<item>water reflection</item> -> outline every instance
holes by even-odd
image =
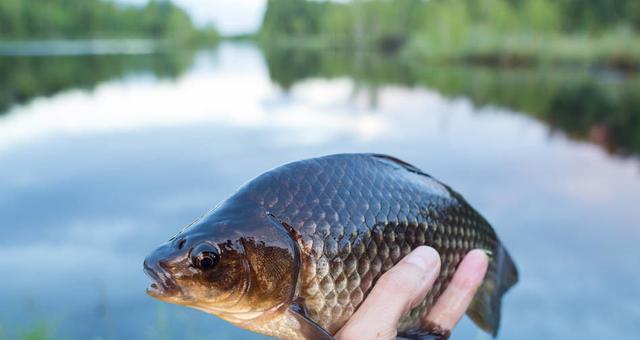
[[[0,240],[0,271],[8,275],[0,290],[0,328],[9,339],[42,325],[58,338],[216,338],[259,337],[201,313],[161,303],[143,295],[147,280],[140,269],[143,258],[152,249],[252,177],[272,167],[291,160],[338,152],[374,151],[392,154],[408,160],[456,188],[493,223],[519,265],[522,281],[506,298],[500,339],[564,338],[568,339],[601,338],[632,339],[638,332],[640,275],[637,271],[640,211],[636,208],[640,195],[640,176],[636,160],[609,156],[602,148],[549,132],[548,126],[523,114],[491,106],[477,107],[479,94],[508,92],[502,98],[530,98],[503,84],[528,84],[525,78],[507,72],[496,83],[470,81],[461,70],[426,71],[431,83],[451,85],[433,90],[423,86],[423,78],[417,77],[413,89],[400,81],[364,82],[340,72],[291,81],[286,92],[271,84],[271,62],[265,63],[259,50],[249,45],[223,45],[219,50],[197,53],[191,66],[171,80],[142,75],[109,79],[89,91],[66,90],[47,98],[38,98],[12,108],[0,121],[0,213],[4,235]],[[456,333],[459,338],[484,338],[466,319]],[[478,80],[497,70],[476,70],[466,76]],[[460,88],[475,89],[471,98],[451,96]],[[369,68],[392,76],[401,74],[381,66]],[[554,92],[533,80],[536,86],[518,88]],[[494,91],[470,84],[499,84]],[[375,105],[371,105],[371,92],[376,93]]]
[[[540,119],[557,131],[564,132],[574,138],[595,143],[612,153],[627,155],[640,153],[640,96],[640,79],[632,75],[584,70],[564,69],[508,69],[443,65],[425,65],[409,55],[388,55],[376,53],[286,48],[270,48],[266,46],[263,50],[270,79],[286,91],[297,83],[314,78],[332,79],[346,76],[353,82],[352,94],[366,93],[369,105],[376,106],[379,89],[389,85],[432,88],[450,97],[462,96],[471,99],[477,106],[494,105],[506,107]],[[176,78],[188,68],[194,57],[194,51],[185,51],[147,55],[115,55],[35,57],[0,57],[0,71],[7,76],[0,78],[0,115],[8,113],[12,105],[27,102],[34,97],[51,95],[67,89],[90,88],[103,81],[147,72],[157,77],[171,79]]]
[[[188,68],[193,58],[193,51],[182,51],[180,52],[151,54],[91,55],[61,56],[0,56],[0,114],[6,114],[12,105],[27,102],[35,97],[52,95],[68,89],[90,89],[101,82],[111,79],[116,79],[134,73],[150,73],[159,78],[174,78]]]
[[[538,118],[557,130],[566,132],[577,139],[588,140],[602,146],[608,151],[626,155],[640,153],[640,85],[640,80],[637,76],[602,71],[548,68],[536,69],[504,69],[488,67],[471,67],[448,65],[425,65],[409,55],[385,55],[377,53],[348,53],[324,50],[284,48],[273,49],[266,47],[265,54],[271,79],[285,90],[306,79],[321,77],[325,78],[348,77],[354,80],[357,90],[368,92],[372,106],[376,103],[378,89],[392,84],[410,87],[421,86],[434,89],[448,96],[455,97],[461,96],[469,98],[478,106],[496,105],[510,108]]]

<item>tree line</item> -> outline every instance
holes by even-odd
[[[394,34],[410,34],[420,30],[431,29],[445,21],[452,22],[448,26],[465,21],[489,28],[545,32],[552,31],[570,33],[586,32],[595,33],[621,26],[636,30],[640,29],[640,3],[636,0],[428,0],[355,0],[348,2],[297,0],[269,0],[261,31],[266,34],[305,35],[340,32],[344,33],[359,29],[374,28],[363,33]]]
[[[3,0],[0,3],[0,40],[41,39],[105,38],[140,37],[188,41],[216,40],[218,36],[213,27],[196,28],[186,12],[169,1],[163,0],[151,0],[143,6],[127,5],[106,0]]]
[[[635,0],[354,0],[347,2],[297,0],[269,0],[259,36],[264,45],[285,44],[329,46],[348,49],[375,48],[385,51],[407,50],[419,56],[428,58],[478,60],[484,62],[525,63],[543,61],[578,63],[600,63],[622,68],[637,68],[640,60],[640,1]]]

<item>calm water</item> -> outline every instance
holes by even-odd
[[[493,224],[518,264],[522,281],[505,297],[500,339],[636,339],[640,331],[640,247],[640,163],[636,158],[638,110],[626,89],[634,89],[639,81],[605,73],[515,71],[451,68],[421,68],[398,61],[366,57],[347,63],[337,54],[327,56],[265,54],[251,45],[225,44],[216,50],[178,55],[0,58],[0,227],[4,235],[0,240],[0,337],[13,338],[35,331],[64,339],[190,339],[261,338],[202,313],[158,302],[144,295],[147,280],[142,271],[142,259],[151,250],[255,175],[287,161],[337,152],[378,152],[392,154],[416,165],[457,189]],[[465,319],[453,337],[464,339],[489,339]]]

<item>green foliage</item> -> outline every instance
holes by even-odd
[[[533,32],[538,32],[546,34],[560,31],[562,18],[560,14],[561,12],[557,1],[553,0],[538,0],[536,1],[526,1],[522,8],[523,18],[522,17],[524,23],[529,30]]]
[[[434,49],[445,53],[463,48],[466,43],[471,27],[471,19],[468,7],[461,2],[453,1],[434,1],[432,5],[423,7],[423,26],[419,28],[420,32],[420,37],[423,42],[429,45],[428,49]]]
[[[637,95],[639,89],[637,84],[618,91],[612,91],[593,81],[588,81],[576,87],[567,87],[558,92],[550,104],[549,118],[552,124],[560,127],[572,135],[583,138],[588,138],[599,133],[598,139],[611,149],[621,147],[623,152],[638,152],[640,148],[640,116],[638,112],[640,105],[640,100]]]
[[[267,37],[281,36],[296,37],[314,35],[320,33],[320,24],[322,15],[324,11],[325,4],[320,2],[300,0],[269,0],[262,25],[261,33]]]
[[[479,19],[480,25],[484,26],[496,31],[512,31],[518,28],[519,22],[519,13],[514,6],[505,0],[477,0],[477,7],[479,10]]]
[[[187,13],[167,0],[151,0],[144,6],[123,5],[112,1],[102,0],[1,0],[0,5],[0,40],[40,39],[59,38],[98,38],[147,37],[188,43],[206,41],[215,42],[218,38],[216,31],[211,27],[201,30],[196,29]]]
[[[322,44],[353,46],[365,44],[384,47],[401,43],[418,26],[419,18],[416,12],[421,4],[421,0],[355,0],[349,3],[324,2],[301,0],[269,0],[260,31],[260,37],[263,42],[285,44],[298,43],[312,36],[318,38]]]
[[[354,38],[354,31],[353,33],[354,24],[352,21],[352,15],[348,12],[352,9],[348,6],[343,4],[334,4],[333,6],[328,6],[325,13],[321,17],[320,25],[322,29],[322,34],[336,44],[340,44],[343,45],[352,43]]]
[[[301,50],[285,48],[275,48],[264,50],[270,78],[284,89],[287,90],[298,80],[302,78],[306,78],[320,75],[321,60],[319,54],[312,50],[306,49]]]
[[[418,57],[440,61],[468,61],[492,64],[522,64],[547,63],[613,66],[619,68],[640,68],[640,2],[636,0],[421,0],[355,0],[348,2],[325,2],[306,0],[269,0],[260,34],[263,45],[275,45],[329,47],[354,50],[381,50],[387,52],[406,50]]]
[[[573,31],[587,30],[588,31],[598,31],[631,19],[631,13],[626,13],[625,8],[627,5],[637,0],[558,0],[562,9],[565,14],[564,21],[566,30]]]

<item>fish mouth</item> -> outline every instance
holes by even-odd
[[[162,299],[167,299],[181,295],[182,292],[175,280],[158,264],[150,264],[147,260],[144,263],[144,273],[153,281],[146,289],[147,294],[155,298]]]

